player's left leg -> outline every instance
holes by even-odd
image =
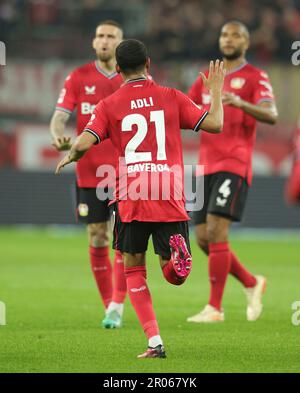
[[[124,268],[128,294],[131,302],[135,310],[141,325],[148,339],[148,350],[138,357],[142,358],[166,357],[165,353],[152,303],[151,295],[147,284],[146,275],[146,260],[145,255],[147,248],[153,225],[150,223],[134,221],[127,223],[122,222],[118,212],[118,207],[116,203],[115,210],[115,221],[113,235],[113,245],[114,249],[121,251],[124,259]]]
[[[148,348],[144,353],[138,356],[138,358],[151,358],[158,357],[162,358],[166,357],[162,339],[160,335],[159,329],[152,302],[150,291],[147,284],[146,276],[145,253],[123,253],[124,257],[125,273],[128,293],[131,303],[134,308],[141,325],[148,340]]]

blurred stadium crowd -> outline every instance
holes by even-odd
[[[134,36],[141,38],[149,45],[152,55],[156,60],[205,59],[218,56],[216,44],[220,27],[227,19],[239,19],[248,25],[253,36],[249,59],[260,63],[275,60],[284,62],[288,61],[291,53],[289,42],[299,39],[300,33],[300,0],[138,0],[62,0],[0,0],[0,39],[7,42],[10,56],[26,57],[30,52],[36,58],[58,57],[68,59],[83,58],[91,54],[90,40],[94,27],[100,21],[108,18],[118,20],[124,27],[127,37]],[[74,49],[74,41],[78,43]]]

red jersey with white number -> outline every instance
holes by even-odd
[[[109,138],[117,150],[120,161],[117,175],[116,196],[121,222],[130,222],[134,220],[150,222],[161,222],[184,221],[189,219],[185,209],[185,203],[183,185],[183,164],[181,135],[180,128],[196,130],[207,115],[207,111],[200,108],[185,95],[175,89],[159,86],[152,81],[142,78],[126,82],[116,93],[98,103],[85,131],[91,132],[101,144]]]
[[[247,179],[248,184],[251,184],[252,178],[252,154],[254,146],[256,133],[256,121],[254,117],[247,114],[242,110],[229,105],[224,105],[224,122],[223,131],[219,134],[214,135],[206,133],[201,133],[201,138],[199,160],[199,164],[204,166],[204,174],[210,174],[224,171],[233,173]],[[224,84],[223,92],[230,92],[242,97],[240,98],[255,105],[265,101],[273,101],[274,99],[272,87],[267,74],[263,71],[247,63],[245,63],[238,68],[227,73]],[[198,104],[202,105],[208,109],[210,105],[210,96],[209,91],[205,88],[201,77],[199,77],[192,86],[188,94],[190,98]],[[208,71],[204,74],[208,76]]]
[[[122,78],[117,72],[109,75],[99,67],[96,61],[95,61],[75,69],[67,78],[57,103],[56,109],[70,113],[77,107],[77,135],[81,133],[89,120],[92,113],[96,105],[99,101],[115,92],[123,82]],[[103,176],[97,177],[96,172],[98,167],[105,164],[109,165],[116,166],[117,162],[117,154],[110,140],[106,140],[102,145],[92,147],[76,165],[77,182],[79,187],[88,188],[95,188]]]

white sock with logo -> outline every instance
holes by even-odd
[[[154,348],[158,346],[159,345],[163,345],[163,343],[160,335],[156,335],[156,336],[151,337],[148,342],[148,346],[152,348]]]
[[[124,304],[122,303],[118,303],[111,301],[106,311],[106,314],[111,312],[112,311],[117,311],[120,316],[124,315],[123,314],[124,308]]]

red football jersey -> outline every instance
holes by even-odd
[[[285,194],[288,202],[294,204],[299,204],[300,198],[300,127],[294,131],[293,138],[293,162],[290,174],[287,181],[286,185]]]
[[[99,67],[97,61],[93,61],[76,69],[67,77],[59,98],[57,104],[56,109],[70,113],[77,107],[77,135],[81,133],[89,120],[92,113],[97,103],[117,90],[123,82],[122,77],[116,72],[109,75]],[[103,164],[116,165],[117,161],[117,155],[111,141],[107,140],[106,142],[98,146],[92,147],[76,165],[77,182],[79,187],[96,188],[98,183],[103,178],[95,176],[98,167]]]
[[[293,138],[293,144],[294,162],[300,162],[300,126],[294,131]]]
[[[185,202],[183,186],[183,164],[181,134],[180,129],[197,129],[206,116],[208,112],[200,108],[185,95],[175,89],[159,86],[152,81],[141,78],[126,83],[115,93],[102,101],[97,105],[86,130],[92,133],[100,143],[109,138],[117,149],[120,160],[117,176],[116,196],[120,217],[123,222],[130,222],[134,220],[150,222],[161,222],[184,221],[189,219],[185,209]]]
[[[206,133],[202,133],[201,138],[199,160],[199,164],[204,165],[204,174],[209,174],[219,172],[230,172],[241,176],[247,179],[248,184],[251,184],[252,178],[252,154],[254,146],[256,133],[256,119],[242,110],[229,105],[224,105],[224,124],[222,133],[214,135]],[[263,71],[247,63],[245,63],[238,68],[227,73],[224,84],[223,92],[232,92],[239,96],[244,100],[256,105],[263,101],[273,101],[274,99],[272,87],[267,74]],[[192,86],[188,94],[191,99],[209,109],[210,103],[210,96],[209,91],[205,88],[201,77],[199,77]],[[207,77],[208,71],[205,74]]]

